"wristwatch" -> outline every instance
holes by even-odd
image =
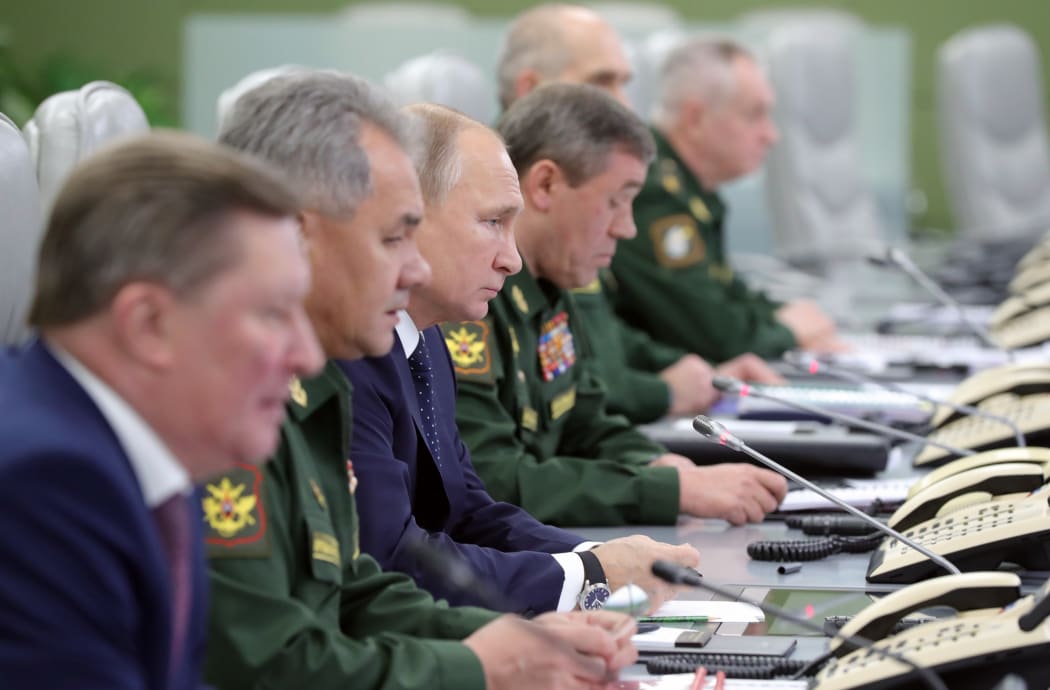
[[[599,610],[610,596],[610,590],[608,586],[604,571],[597,556],[589,551],[579,551],[578,554],[583,564],[584,572],[584,581],[583,588],[579,596],[579,606],[581,610]]]

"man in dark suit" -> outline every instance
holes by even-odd
[[[100,153],[75,171],[56,201],[40,253],[35,296],[28,320],[40,338],[0,361],[0,500],[5,518],[0,540],[0,665],[3,688],[162,689],[181,690],[198,687],[203,653],[206,589],[200,521],[191,508],[191,484],[240,462],[258,462],[275,447],[290,377],[317,371],[323,360],[301,304],[309,284],[309,267],[298,245],[296,196],[260,164],[192,136],[172,133],[145,136]]]
[[[410,547],[423,538],[436,546],[454,550],[501,593],[507,610],[530,611],[567,610],[586,602],[594,584],[614,589],[631,581],[645,587],[654,605],[673,593],[648,572],[653,559],[669,559],[696,566],[699,556],[692,547],[664,545],[639,535],[596,545],[564,530],[542,524],[519,507],[492,500],[475,471],[455,423],[455,373],[438,322],[482,318],[505,278],[522,268],[511,228],[522,207],[516,174],[500,138],[491,129],[441,105],[422,105],[409,108],[422,123],[424,142],[417,164],[425,204],[424,219],[419,231],[420,248],[432,269],[432,281],[413,288],[407,313],[402,311],[392,354],[340,364],[354,385],[352,453],[355,475],[371,489],[358,495],[362,547],[386,568],[404,571],[432,593],[458,604],[477,604],[478,594],[451,587],[424,568]]]

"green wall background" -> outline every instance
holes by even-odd
[[[158,98],[169,113],[177,113],[182,19],[195,12],[331,12],[351,3],[333,0],[59,0],[0,0],[0,27],[6,26],[8,47],[18,74],[27,81],[39,80],[58,55],[83,72],[77,76],[123,81],[131,75],[146,76],[159,86]],[[898,25],[911,31],[913,39],[912,183],[928,198],[928,207],[913,220],[916,227],[946,228],[951,226],[939,174],[933,84],[934,57],[937,47],[955,31],[978,24],[1004,21],[1018,24],[1033,35],[1045,56],[1050,45],[1050,22],[1046,21],[1047,5],[1043,0],[826,0],[818,5],[847,9],[870,23]],[[663,3],[674,7],[686,18],[710,21],[727,21],[744,12],[774,6],[795,6],[799,3],[763,0],[669,0]],[[507,16],[536,3],[523,0],[461,0],[457,3],[480,16]]]

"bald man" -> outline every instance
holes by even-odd
[[[608,410],[625,415],[633,423],[646,423],[664,416],[690,416],[707,410],[720,396],[710,383],[715,370],[699,356],[679,346],[656,342],[660,335],[629,326],[614,313],[607,294],[614,285],[608,273],[603,281],[597,280],[573,292],[580,309],[580,326],[594,345],[593,355],[599,375],[609,391]],[[541,84],[555,82],[592,84],[605,90],[622,103],[628,104],[625,87],[633,75],[619,34],[593,10],[566,4],[544,4],[523,12],[512,22],[499,55],[498,76],[500,98],[503,109]],[[720,374],[762,383],[781,382],[780,378],[758,358],[748,354],[724,363],[717,369]]]

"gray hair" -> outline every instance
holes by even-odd
[[[415,116],[420,126],[421,138],[420,154],[416,160],[416,169],[420,182],[423,199],[427,205],[442,203],[459,181],[462,174],[462,158],[458,142],[459,137],[465,130],[478,129],[491,132],[497,139],[499,135],[483,124],[452,108],[436,104],[427,103],[407,106],[406,110]]]
[[[276,173],[252,158],[185,133],[155,131],[105,148],[82,162],[67,179],[55,201],[39,252],[35,295],[28,319],[31,325],[41,330],[75,323],[102,311],[125,285],[139,280],[163,284],[181,297],[197,291],[237,260],[239,245],[230,230],[230,215],[244,210],[275,218],[296,216],[300,201]]]
[[[609,155],[616,150],[624,151],[647,165],[655,158],[655,142],[644,122],[625,106],[598,87],[574,84],[549,84],[540,87],[514,103],[499,121],[497,129],[504,139],[511,159],[520,177],[539,160],[551,160],[565,173],[570,185],[576,186],[605,171]]]
[[[224,124],[219,139],[222,143],[258,156],[273,164],[298,185],[305,202],[314,210],[333,216],[349,217],[371,192],[370,166],[366,152],[359,143],[364,125],[375,126],[393,139],[411,156],[416,156],[417,130],[412,118],[398,109],[382,90],[357,76],[328,71],[304,71],[275,77],[240,96]]]
[[[687,41],[673,50],[663,64],[660,75],[658,100],[653,113],[653,121],[664,127],[670,127],[677,117],[680,109],[687,100],[696,99],[710,107],[718,107],[730,97],[735,86],[734,61],[740,58],[754,60],[752,54],[739,44],[725,38],[699,37]]]
[[[519,15],[509,27],[499,52],[497,68],[498,94],[502,108],[507,109],[515,99],[515,81],[524,70],[535,70],[545,79],[554,79],[568,67],[571,57],[571,52],[562,33],[560,26],[566,13],[582,10],[581,8],[566,4],[545,4],[530,9]]]

